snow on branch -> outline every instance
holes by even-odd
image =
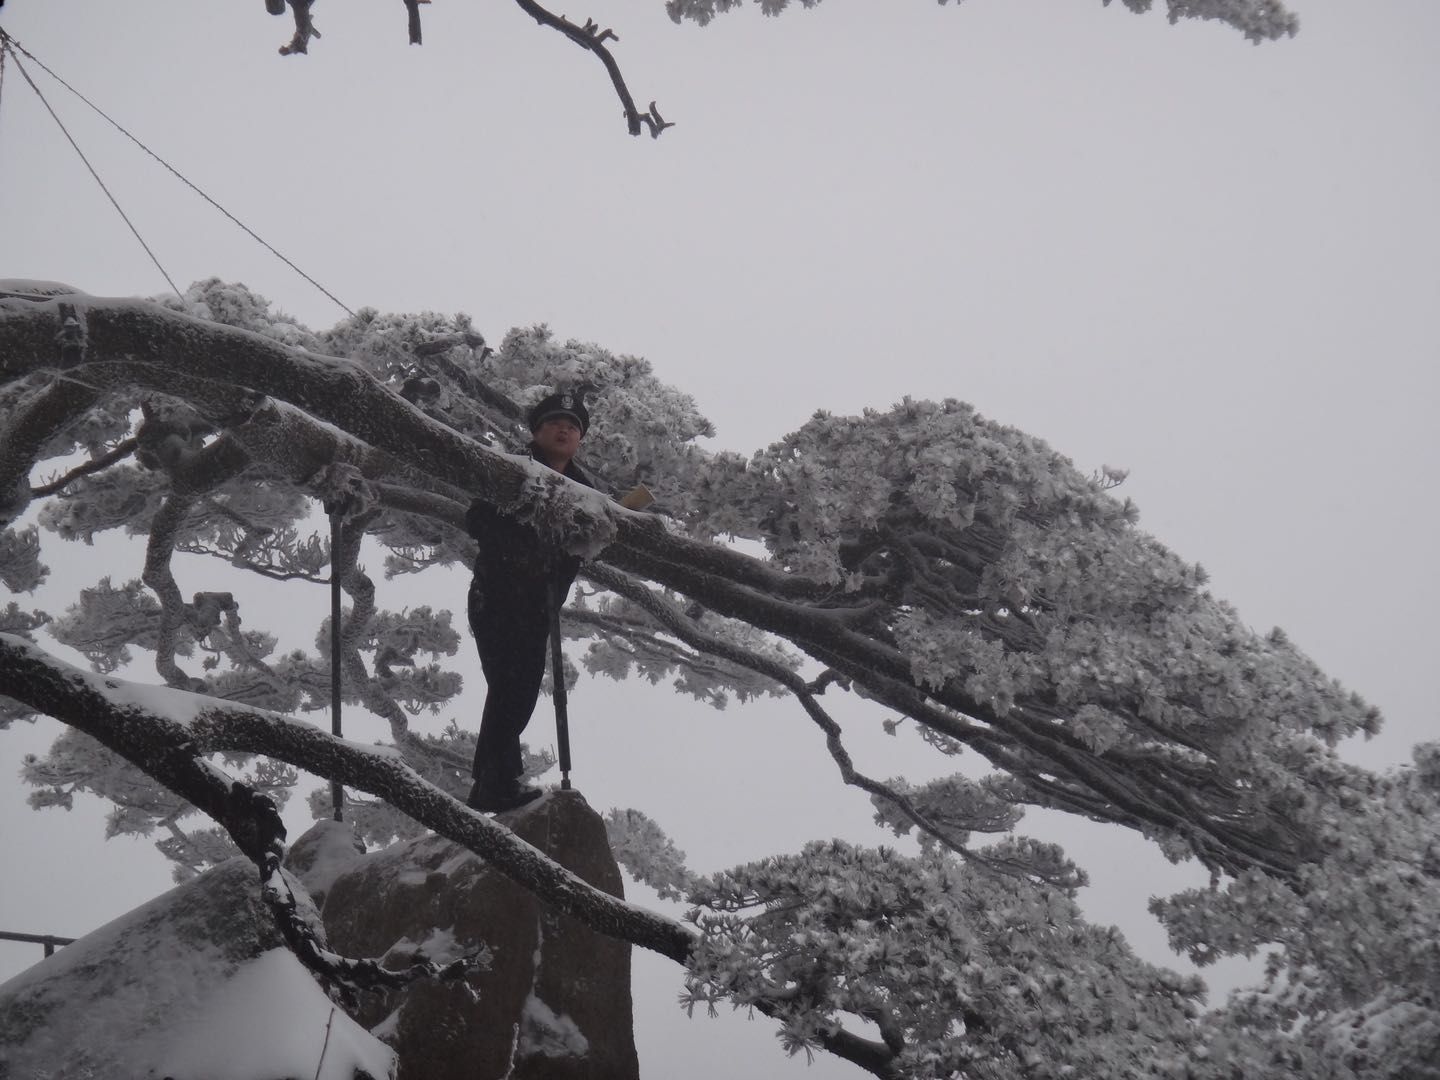
[[[437,833],[476,852],[554,906],[601,932],[634,942],[683,963],[688,954],[691,935],[672,922],[619,901],[544,858],[501,825],[469,809],[423,779],[394,751],[345,741],[308,724],[275,713],[201,695],[131,683],[78,669],[13,635],[0,635],[0,692],[92,736],[184,796],[227,828],[244,854],[263,867],[271,857],[271,845],[283,840],[286,831],[272,807],[248,805],[230,789],[229,781],[202,761],[211,752],[236,751],[264,754],[381,797]]]
[[[191,317],[162,305],[70,295],[63,302],[0,301],[0,386],[39,385],[56,374],[58,333],[68,322],[82,327],[88,346],[62,377],[113,394],[162,394],[185,401],[220,437],[173,462],[171,489],[206,490],[188,471],[209,457],[228,470],[245,462],[299,491],[335,461],[353,465],[388,504],[386,541],[431,561],[460,557],[456,513],[472,493],[535,525],[544,539],[684,597],[683,601],[796,648],[865,694],[1016,777],[1029,801],[1124,824],[1226,872],[1256,867],[1284,875],[1315,853],[1312,824],[1289,810],[1307,748],[1377,724],[1375,712],[1336,686],[1281,638],[1260,638],[1201,589],[1205,578],[1134,528],[1135,512],[1032,436],[987,421],[961,402],[912,402],[859,417],[819,416],[750,463],[662,444],[649,431],[702,431],[691,404],[655,388],[647,366],[574,343],[558,346],[537,333],[513,334],[490,362],[473,356],[476,338],[463,320],[439,326],[362,312],[329,338],[358,359],[319,355],[322,340],[293,325],[242,317],[262,333]],[[598,431],[593,450],[625,483],[644,479],[649,458],[675,473],[673,521],[628,511],[530,461],[491,450],[444,365],[481,384],[481,365],[503,388],[588,380],[619,397],[613,432]],[[771,548],[766,560],[706,540],[722,530],[741,531]],[[422,410],[400,392],[423,362],[437,392]],[[204,283],[223,311],[245,309],[216,283]],[[163,485],[144,514],[125,521],[162,522]],[[20,476],[41,452],[25,444],[11,467]],[[741,663],[793,691],[790,669],[764,670]],[[434,354],[417,359],[416,344],[440,342]],[[700,651],[734,662],[710,639]],[[75,483],[99,483],[124,464]]]
[[[1294,35],[1298,29],[1298,19],[1277,0],[1167,0],[1169,22],[1176,23],[1182,18],[1211,19],[1220,21],[1238,30],[1255,43]],[[666,11],[676,24],[689,19],[704,27],[716,16],[743,6],[743,0],[666,0]],[[768,16],[778,15],[791,6],[791,0],[758,0],[762,12]],[[1149,12],[1154,0],[1122,0],[1126,8],[1137,13]],[[802,7],[815,7],[821,0],[800,0]],[[1102,0],[1107,7],[1113,0]],[[949,0],[938,0],[944,6]]]

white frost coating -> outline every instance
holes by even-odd
[[[548,1057],[580,1057],[588,1053],[588,1041],[573,1020],[567,1016],[558,1015],[537,996],[535,984],[539,977],[544,947],[544,919],[537,917],[536,944],[532,956],[532,986],[522,1009],[517,1040],[512,1056],[512,1064],[522,1058],[537,1055]]]
[[[297,875],[307,891],[313,894],[327,893],[340,875],[354,866],[355,862],[364,856],[357,850],[354,827],[351,823],[323,820],[315,822],[307,832],[308,857],[304,873]]]
[[[371,1030],[371,1034],[379,1039],[386,1040],[398,1034],[401,1009],[397,1008]]]
[[[444,861],[438,868],[438,872],[448,877],[467,863],[473,860],[476,856],[467,850],[462,850]]]
[[[161,720],[184,724],[189,720],[174,715],[183,703],[191,703],[183,714],[193,719],[204,707],[232,712],[247,711],[275,725],[292,724],[321,729],[275,712],[220,699],[157,687],[142,686],[77,668],[14,634],[0,634],[0,642],[33,657],[56,673],[85,685],[118,705],[128,700],[136,703],[150,693],[173,706],[158,714]],[[490,842],[508,849],[510,856],[536,876],[557,881],[559,887],[576,894],[587,893],[616,916],[622,916],[657,933],[689,932],[682,925],[639,904],[598,892],[577,875],[550,862],[545,855],[484,814],[471,811],[471,819],[490,835]],[[391,775],[396,789],[427,802],[445,793],[407,768]],[[393,748],[347,742],[355,751],[388,761],[401,759]],[[532,813],[548,797],[554,796],[552,790],[530,807]],[[323,731],[326,741],[334,738]]]
[[[619,506],[601,492],[577,483],[532,459],[506,455],[529,473],[518,497],[517,518],[535,527],[541,536],[561,543],[567,551],[583,558],[593,558],[614,541],[617,531],[614,515]]]
[[[174,688],[134,683],[107,676],[84,672],[75,667],[76,672],[84,675],[93,688],[102,693],[116,705],[134,707],[157,714],[167,720],[189,727],[202,710],[210,704],[212,699]]]
[[[188,727],[203,713],[210,710],[221,710],[232,713],[250,713],[271,722],[305,728],[331,736],[317,725],[279,713],[233,701],[167,687],[133,682],[79,668],[48,653],[16,635],[0,634],[0,642],[36,655],[48,666],[75,682],[82,683],[117,706],[140,709],[169,722]],[[395,760],[404,760],[397,748],[339,738],[342,744],[364,754]]]
[[[335,741],[359,752],[374,756],[403,761],[403,754],[395,746],[364,742],[339,737]],[[301,724],[313,727],[303,721],[295,720],[276,713],[264,714],[288,723]]]
[[[319,1080],[352,1080],[358,1068],[378,1078],[391,1077],[396,1062],[392,1051],[335,1007],[289,951],[276,948],[251,961],[201,1003],[200,1011],[181,1026],[167,1050],[158,1057],[154,1076],[204,1076],[209,1080],[267,1080],[279,1076],[315,1077]]]
[[[40,279],[7,278],[0,280],[0,293],[17,293],[29,296],[37,296],[52,297],[64,295],[74,295],[87,296],[90,295],[70,285],[58,282]]]
[[[457,939],[453,927],[433,928],[430,933],[419,945],[419,951],[432,963],[447,964],[466,955],[467,951]]]
[[[685,853],[676,847],[655,822],[641,812],[633,809],[611,809],[604,818],[607,836],[616,859],[636,880],[655,889],[662,899],[683,900],[695,886],[695,876],[685,867]]]
[[[522,1008],[519,1057],[538,1055],[549,1057],[580,1057],[588,1054],[588,1041],[573,1020],[567,1015],[558,1015],[532,992]]]
[[[339,443],[353,447],[366,447],[365,443],[354,435],[314,414],[301,409],[284,400],[276,398],[266,398],[266,407],[273,409],[275,413],[294,417],[296,424],[305,427],[312,427],[326,432]],[[315,357],[315,359],[332,360],[342,364],[352,363],[342,358],[326,357]]]
[[[123,943],[153,918],[155,912],[165,910],[166,894],[162,895],[121,915],[86,935],[83,941],[85,947],[67,947],[46,958],[42,964],[35,964],[0,985],[0,992],[8,996],[17,995],[27,988],[47,980],[57,979],[91,962],[87,954],[91,948],[103,953],[116,951],[123,947]],[[171,985],[190,985],[186,980],[193,979],[196,986],[205,978],[212,977],[215,965],[219,963],[219,949],[211,949],[185,973],[177,970],[182,962],[176,949],[157,950],[157,954],[166,957],[166,966],[157,969]],[[125,1015],[117,1013],[117,1023],[129,1022]],[[91,1017],[98,1024],[104,1022],[98,1017]],[[116,1001],[117,1007],[126,1003]]]
[[[403,935],[394,942],[379,959],[386,966],[394,966],[394,959],[397,955],[403,957],[405,964],[409,962],[419,947],[408,935]]]

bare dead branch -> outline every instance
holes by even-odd
[[[661,119],[652,100],[647,112],[641,113],[637,108],[617,62],[604,42],[619,39],[610,28],[601,30],[593,20],[587,20],[584,26],[577,26],[566,18],[552,13],[534,0],[515,0],[520,8],[542,25],[551,27],[582,48],[596,55],[609,73],[614,89],[621,102],[629,133],[637,137],[646,126],[655,139],[666,128],[674,125]]]
[[[290,43],[280,47],[279,52],[282,56],[307,53],[309,41],[312,37],[318,39],[322,36],[314,26],[309,12],[314,0],[288,0],[295,22],[295,32]],[[269,8],[274,12],[274,5]]]

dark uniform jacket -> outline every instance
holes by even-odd
[[[539,617],[548,623],[548,614],[545,610],[547,586],[554,584],[553,602],[557,607],[563,604],[579,568],[581,558],[544,544],[531,526],[501,512],[488,502],[477,498],[467,510],[466,529],[479,543],[480,549],[475,564],[469,600],[472,617],[481,609],[488,608],[493,616],[503,614],[511,618]],[[567,477],[588,487],[594,486],[584,472],[572,461],[564,471]]]

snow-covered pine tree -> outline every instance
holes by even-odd
[[[192,871],[238,847],[270,869],[277,841],[268,806],[303,768],[367,793],[359,819],[373,844],[424,826],[472,845],[541,896],[602,929],[686,963],[691,1003],[734,1002],[776,1017],[791,1048],[824,1047],[882,1076],[1045,1076],[1105,1068],[1110,1076],[1221,1075],[1227,1060],[1295,1071],[1342,1040],[1356,1076],[1398,1075],[1434,1048],[1433,951],[1405,948],[1401,925],[1426,926],[1435,900],[1433,753],[1412,776],[1378,778],[1338,763],[1335,742],[1378,725],[1377,713],[1324,675],[1277,631],[1258,636],[1204,589],[1205,577],[1137,528],[1135,507],[1111,493],[1121,474],[1084,475],[1039,439],[989,420],[961,401],[909,401],[851,418],[823,414],[749,459],[700,447],[710,428],[689,397],[659,381],[648,363],[534,329],[514,331],[492,352],[465,316],[360,314],[323,333],[301,327],[243,288],[208,280],[177,300],[105,300],[74,293],[0,300],[0,580],[20,595],[44,579],[43,547],[63,539],[114,547],[133,567],[100,566],[66,612],[28,611],[12,600],[0,616],[0,682],[6,721],[46,712],[76,729],[26,770],[41,805],[90,789],[117,802],[111,831],[161,832],[163,850]],[[381,606],[395,579],[469,559],[462,513],[477,492],[589,559],[568,625],[591,671],[661,680],[714,705],[763,693],[787,695],[824,731],[839,775],[871,793],[880,823],[924,838],[920,857],[832,844],[701,878],[643,815],[616,817],[617,844],[635,870],[695,904],[690,927],[596,896],[457,803],[472,743],[453,723],[436,735],[412,729],[414,716],[446,710],[461,687],[445,662],[460,646],[448,611]],[[1213,870],[1216,887],[1156,904],[1178,941],[1200,958],[1276,947],[1270,990],[1197,1024],[1199,984],[1141,964],[1115,936],[1083,924],[1071,899],[1084,874],[1058,849],[1007,835],[1029,804],[1124,826]],[[315,627],[316,648],[277,655],[275,634],[247,622],[244,574],[318,583],[335,570],[348,596],[341,629],[349,698],[388,722],[393,748],[368,751],[286,721],[327,702],[326,625]],[[586,463],[611,491],[647,483],[661,512],[633,513],[507,453],[524,445],[523,408],[556,384],[586,389],[605,422],[586,443]],[[842,692],[875,702],[887,723],[912,726],[939,755],[979,754],[991,773],[917,785],[858,773],[823,702]],[[321,533],[316,507],[339,489],[352,496],[335,551]],[[214,569],[215,587],[183,597],[172,569],[176,559]],[[75,671],[44,652],[45,636],[78,649],[94,672]],[[139,650],[155,658],[149,691],[127,682]],[[383,581],[363,569],[364,552],[385,552]],[[852,1035],[845,1016],[875,1023],[880,1039]],[[197,804],[223,828],[185,827]],[[1343,931],[1363,915],[1373,934]]]

